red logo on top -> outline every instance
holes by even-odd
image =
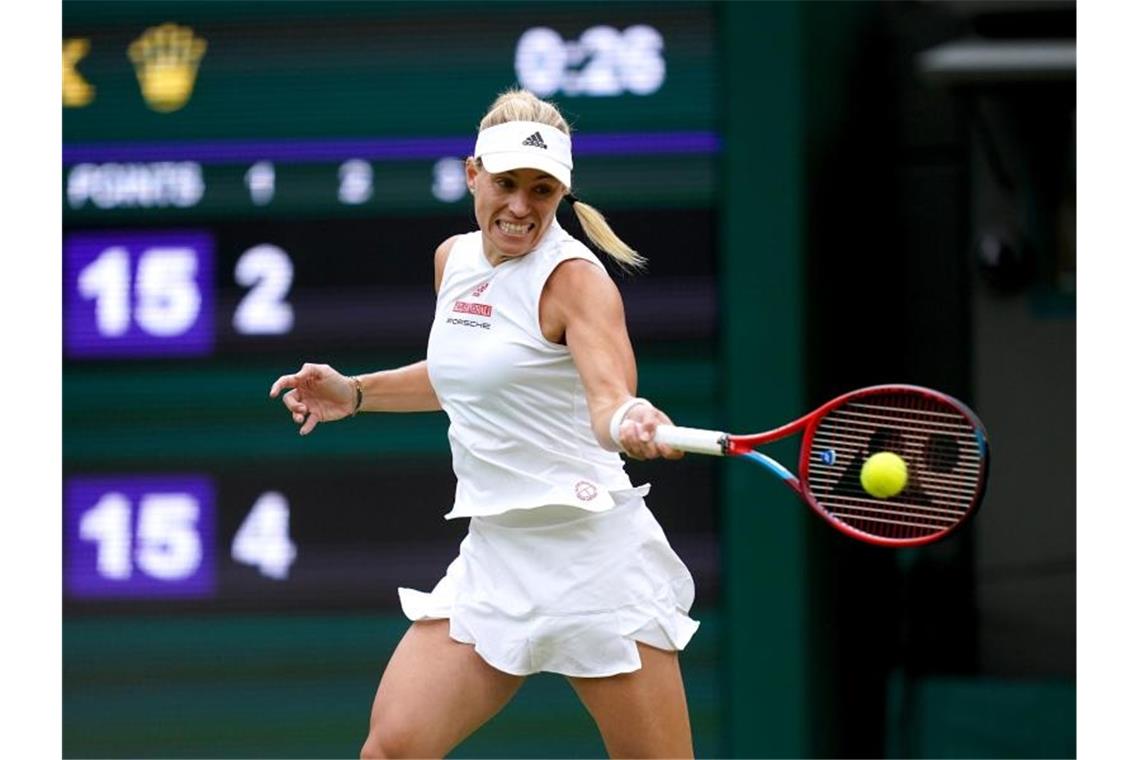
[[[453,310],[459,313],[472,314],[489,318],[492,314],[493,308],[490,304],[472,303],[461,301],[456,301]]]
[[[489,286],[490,282],[489,280],[482,283],[475,288],[471,293],[471,297],[479,297],[486,289]]]

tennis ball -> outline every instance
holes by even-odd
[[[876,498],[885,499],[896,495],[906,487],[908,474],[906,462],[899,456],[891,452],[879,452],[868,458],[864,463],[861,470],[860,479],[862,486],[868,493]]]

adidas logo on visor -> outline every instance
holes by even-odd
[[[543,140],[541,135],[539,132],[535,132],[524,140],[522,144],[524,146],[538,147],[544,149],[549,148]]]

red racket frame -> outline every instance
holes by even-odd
[[[968,522],[977,511],[986,489],[989,467],[989,445],[985,429],[975,413],[960,401],[946,394],[921,386],[901,384],[889,384],[865,387],[846,393],[792,422],[767,432],[747,435],[728,435],[723,449],[726,456],[743,456],[752,452],[757,446],[782,439],[802,431],[802,436],[797,475],[782,480],[819,515],[833,527],[848,536],[874,545],[896,547],[919,546],[943,539]],[[953,407],[965,416],[975,428],[980,450],[979,473],[973,499],[967,512],[955,523],[944,530],[927,536],[903,539],[882,537],[866,533],[844,523],[820,506],[810,489],[802,484],[807,481],[811,457],[811,444],[818,426],[824,417],[834,409],[856,399],[892,393],[901,393],[922,396]]]

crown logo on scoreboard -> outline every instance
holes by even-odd
[[[204,39],[196,36],[191,28],[171,23],[166,23],[148,29],[130,45],[128,53],[136,72],[142,94],[150,109],[164,113],[173,112],[183,107],[188,101],[194,89],[199,63],[208,45]]]

